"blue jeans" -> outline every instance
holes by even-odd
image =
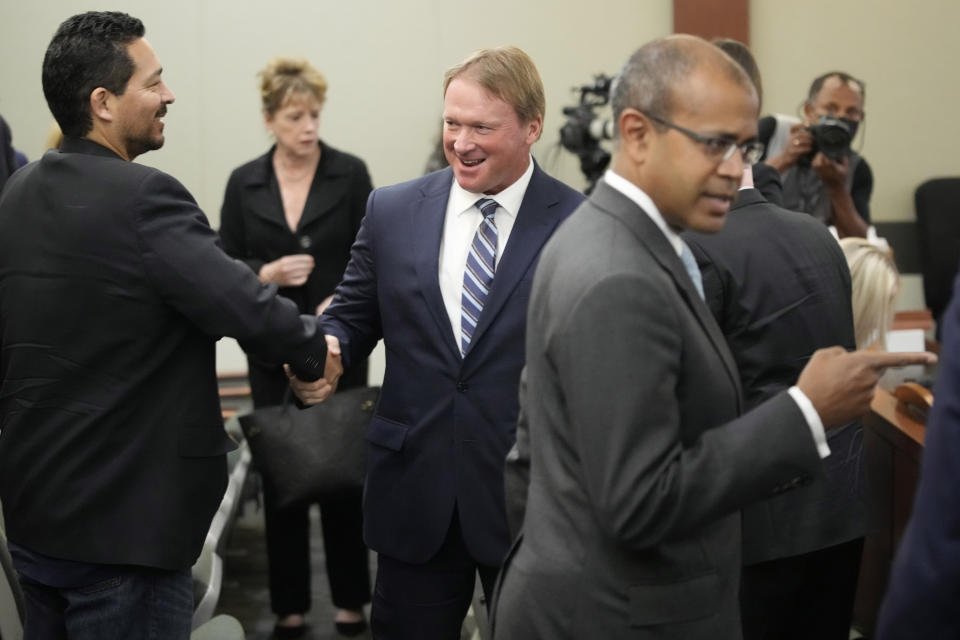
[[[142,567],[123,567],[115,577],[86,586],[75,588],[59,588],[41,584],[21,575],[20,580],[26,604],[26,619],[23,640],[189,640],[194,605],[192,579],[189,571],[171,571]]]

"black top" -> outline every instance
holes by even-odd
[[[767,199],[790,210],[808,213],[822,219],[827,217],[822,211],[827,205],[822,182],[809,164],[799,162],[782,173],[782,203],[770,197],[766,191],[762,190]],[[848,177],[850,194],[857,212],[868,225],[871,221],[870,202],[873,186],[873,175],[870,166],[862,156],[851,150],[849,164],[852,175]],[[759,121],[760,141],[768,145],[777,125],[775,116],[767,116]],[[833,224],[831,219],[823,219],[828,224]]]
[[[280,288],[280,294],[295,301],[302,313],[315,314],[317,305],[334,291],[341,279],[350,255],[350,250],[364,216],[367,199],[373,187],[365,164],[358,158],[331,147],[320,141],[321,155],[300,221],[295,232],[290,230],[285,218],[279,186],[271,162],[276,148],[234,170],[228,181],[221,213],[220,235],[227,253],[247,263],[256,274],[265,263],[288,255],[305,253],[314,256],[315,266],[304,286]]]
[[[248,349],[285,360],[307,374],[322,375],[327,346],[315,318],[306,316],[221,250],[217,237],[191,195],[177,180],[162,171],[122,159],[105,147],[88,140],[67,137],[61,146],[16,173],[6,184],[0,203],[0,364],[0,491],[9,541],[50,558],[98,564],[127,564],[176,570],[189,568],[196,560],[227,483],[225,453],[236,446],[223,430],[215,367],[215,341],[224,334],[236,338]]]

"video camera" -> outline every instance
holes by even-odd
[[[856,130],[844,119],[826,115],[820,117],[817,123],[807,127],[813,138],[812,150],[809,156],[811,160],[818,151],[832,160],[840,162],[849,154],[850,146]]]
[[[585,85],[576,88],[580,93],[579,105],[563,107],[563,114],[568,117],[560,132],[561,145],[579,157],[581,170],[590,183],[586,193],[591,192],[596,180],[600,178],[610,162],[611,154],[599,146],[599,140],[612,139],[613,123],[609,120],[603,120],[597,117],[594,109],[608,104],[612,78],[603,74],[595,75],[593,84]]]

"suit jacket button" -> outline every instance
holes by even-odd
[[[310,236],[302,235],[304,236],[300,236],[299,241],[300,246],[304,249],[309,249],[312,243]]]
[[[456,387],[457,391],[462,392],[463,392],[467,391],[469,387],[468,384],[462,381],[458,381],[456,385]]]

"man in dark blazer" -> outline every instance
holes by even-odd
[[[739,184],[745,160],[755,160],[757,96],[744,72],[715,46],[693,36],[675,36],[650,43],[634,53],[615,83],[611,99],[619,134],[611,167],[590,197],[555,234],[543,252],[532,291],[527,332],[527,383],[522,399],[528,435],[530,478],[522,533],[505,562],[493,616],[495,639],[583,638],[739,639],[738,593],[741,506],[803,484],[820,473],[824,425],[839,424],[866,410],[885,355],[847,354],[840,347],[816,353],[796,384],[743,416],[737,367],[695,284],[695,264],[677,234],[683,228],[718,231]]]
[[[879,616],[876,635],[877,640],[909,640],[925,638],[960,638],[960,534],[960,419],[960,277],[954,283],[952,300],[942,317],[943,335],[942,359],[934,389],[934,404],[928,420],[919,483],[910,519],[896,555],[887,592]]]
[[[838,344],[851,351],[855,346],[849,269],[838,243],[823,225],[810,217],[771,205],[750,183],[752,172],[745,170],[744,183],[720,233],[686,232],[683,236],[696,257],[702,275],[705,300],[722,331],[737,365],[744,394],[744,408],[748,411],[793,385],[815,350]],[[817,477],[808,485],[743,508],[743,571],[740,596],[744,640],[789,639],[847,640],[849,633],[863,541],[867,523],[862,472],[864,463],[862,426],[857,422],[828,431],[829,455],[824,460],[825,475]]]
[[[541,247],[556,227],[582,200],[582,195],[546,175],[532,160],[529,147],[540,137],[544,108],[543,88],[533,61],[515,46],[478,52],[445,74],[444,148],[451,167],[413,181],[373,191],[344,279],[324,315],[328,332],[339,338],[345,366],[367,355],[379,339],[384,339],[387,360],[381,399],[368,429],[368,469],[364,508],[366,543],[380,554],[371,621],[376,638],[455,639],[471,599],[477,571],[487,596],[509,544],[504,508],[503,459],[513,441],[518,408],[517,387],[524,356],[524,329],[530,286]],[[474,301],[463,307],[465,270],[468,278],[494,276],[478,313]],[[489,232],[487,214],[496,230],[493,237],[485,236],[486,250],[497,250],[482,266],[474,262],[478,234]],[[481,212],[474,204],[485,197],[497,203]]]
[[[129,160],[163,144],[163,118],[175,97],[162,80],[160,64],[138,19],[121,13],[91,12],[71,17],[60,26],[46,51],[42,81],[48,104],[65,135],[63,145],[14,175],[0,197],[0,487],[8,540],[27,602],[25,639],[187,639],[194,609],[190,571],[227,484],[225,453],[236,446],[223,430],[215,369],[215,342],[222,334],[237,337],[249,348],[291,363],[303,375],[322,375],[327,352],[317,318],[299,315],[294,303],[278,297],[274,286],[261,285],[247,266],[228,257],[189,192],[172,176]]]
[[[4,184],[10,175],[14,172],[17,167],[14,149],[12,145],[12,135],[9,127],[6,121],[0,115],[0,192],[2,192]]]

